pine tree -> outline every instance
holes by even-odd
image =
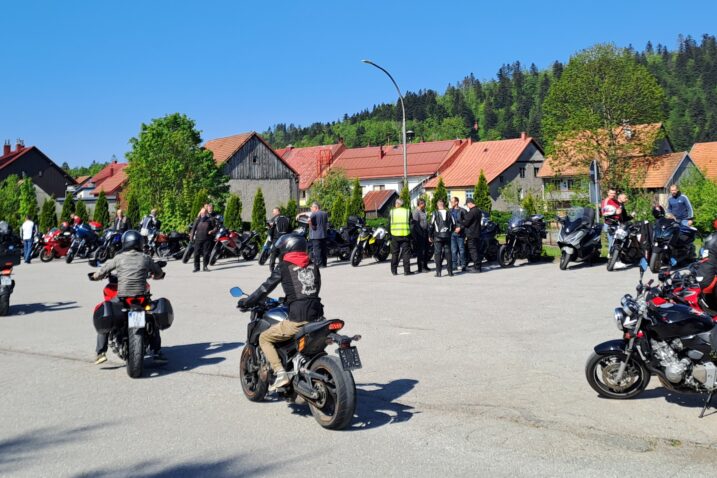
[[[19,212],[23,222],[26,216],[30,216],[33,220],[37,220],[38,216],[38,209],[36,191],[31,178],[25,177],[20,187]]]
[[[477,207],[486,213],[490,213],[492,207],[492,203],[488,183],[483,171],[481,169],[479,179],[474,189],[473,198]]]
[[[135,228],[138,226],[141,220],[140,211],[140,207],[135,194],[130,194],[128,198],[126,216],[129,229]]]
[[[204,206],[207,203],[208,199],[206,191],[201,190],[196,193],[193,200],[191,210],[191,220],[197,217],[200,211]]]
[[[108,227],[110,222],[110,216],[108,203],[106,197],[104,190],[99,193],[96,203],[93,215],[93,220],[99,223],[104,227]]]
[[[242,205],[241,198],[237,195],[231,194],[228,199],[224,215],[224,223],[228,229],[233,230],[242,231]]]
[[[347,221],[350,216],[355,216],[361,218],[363,218],[365,214],[364,210],[364,206],[362,194],[362,188],[358,178],[355,178],[352,183],[352,187],[351,194],[350,198],[346,206],[346,217]]]
[[[430,202],[431,206],[431,211],[437,210],[437,203],[440,198],[448,205],[448,194],[443,181],[442,177],[439,176],[437,185]]]
[[[79,199],[76,203],[74,213],[78,216],[84,221],[88,221],[89,217],[87,209],[85,204],[83,200]]]
[[[44,232],[52,228],[57,226],[58,222],[56,212],[56,206],[55,202],[54,197],[45,199],[43,203],[39,220],[39,225],[40,231]]]
[[[296,200],[292,199],[287,202],[286,206],[280,208],[281,214],[287,217],[289,221],[290,227],[293,229],[295,221],[295,218],[298,212],[298,206]]]
[[[66,193],[60,217],[60,220],[64,222],[66,221],[69,222],[70,220],[70,216],[74,213],[75,209],[75,202],[73,197],[71,193]]]
[[[260,242],[263,243],[266,239],[266,230],[267,214],[262,189],[258,188],[253,202],[251,227],[253,231],[257,232],[260,237]]]
[[[331,209],[330,214],[330,221],[334,228],[338,228],[345,225],[346,221],[345,214],[347,209],[346,206],[346,201],[344,196],[338,196],[334,202]]]

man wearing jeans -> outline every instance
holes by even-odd
[[[21,238],[23,242],[24,252],[24,261],[26,264],[30,264],[31,260],[33,241],[36,228],[35,224],[32,220],[30,215],[27,215],[25,221],[21,227]]]
[[[465,236],[464,232],[461,228],[466,212],[459,204],[459,198],[453,197],[451,201],[451,208],[450,212],[453,218],[453,222],[456,226],[451,235],[451,252],[453,267],[456,269],[460,268],[464,273],[467,269],[467,263],[465,255]]]

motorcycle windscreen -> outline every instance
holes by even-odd
[[[566,228],[573,230],[583,224],[592,227],[595,222],[595,211],[593,208],[583,207],[574,207],[569,209],[568,209],[565,221]]]

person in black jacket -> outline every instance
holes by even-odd
[[[212,235],[214,234],[216,227],[215,219],[210,216],[205,208],[202,208],[192,227],[190,235],[190,239],[194,244],[194,268],[193,272],[199,272],[200,257],[203,257],[203,269],[205,272],[209,271],[208,266],[212,243]]]
[[[284,320],[262,332],[259,338],[259,344],[276,377],[269,390],[280,388],[290,383],[290,377],[283,367],[279,356],[275,348],[276,343],[284,342],[294,337],[305,324],[322,319],[324,311],[319,295],[321,284],[321,278],[318,265],[313,264],[307,252],[307,243],[305,238],[298,234],[286,234],[279,239],[276,245],[280,255],[280,262],[265,282],[249,296],[238,301],[238,308],[249,308],[261,302],[281,283],[288,309],[288,320]]]
[[[412,214],[411,233],[414,248],[417,258],[418,273],[427,272],[431,270],[428,266],[428,258],[429,245],[428,241],[429,235],[429,228],[428,219],[426,211],[426,203],[424,199],[418,199],[416,208]]]
[[[456,227],[453,217],[450,212],[445,209],[445,204],[444,200],[437,200],[437,210],[433,212],[431,219],[430,240],[434,245],[434,258],[436,270],[435,277],[441,277],[443,257],[445,257],[447,263],[448,275],[453,277],[453,267],[451,249],[451,235]]]
[[[473,261],[473,272],[481,272],[482,257],[481,236],[481,230],[482,212],[475,204],[474,199],[470,198],[466,200],[466,204],[469,210],[464,216],[462,225],[466,235],[468,252],[471,260]],[[466,264],[468,263],[468,259],[466,259]]]
[[[284,235],[290,232],[290,220],[285,216],[281,215],[280,209],[275,207],[272,212],[273,215],[269,222],[269,234],[272,244],[275,244],[278,239]],[[276,247],[272,247],[271,251],[269,268],[272,272],[275,267],[278,251]]]

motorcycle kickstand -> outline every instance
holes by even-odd
[[[699,418],[703,418],[706,411],[710,406],[711,405],[711,401],[713,397],[714,391],[709,392],[709,393],[702,410],[699,416]]]

